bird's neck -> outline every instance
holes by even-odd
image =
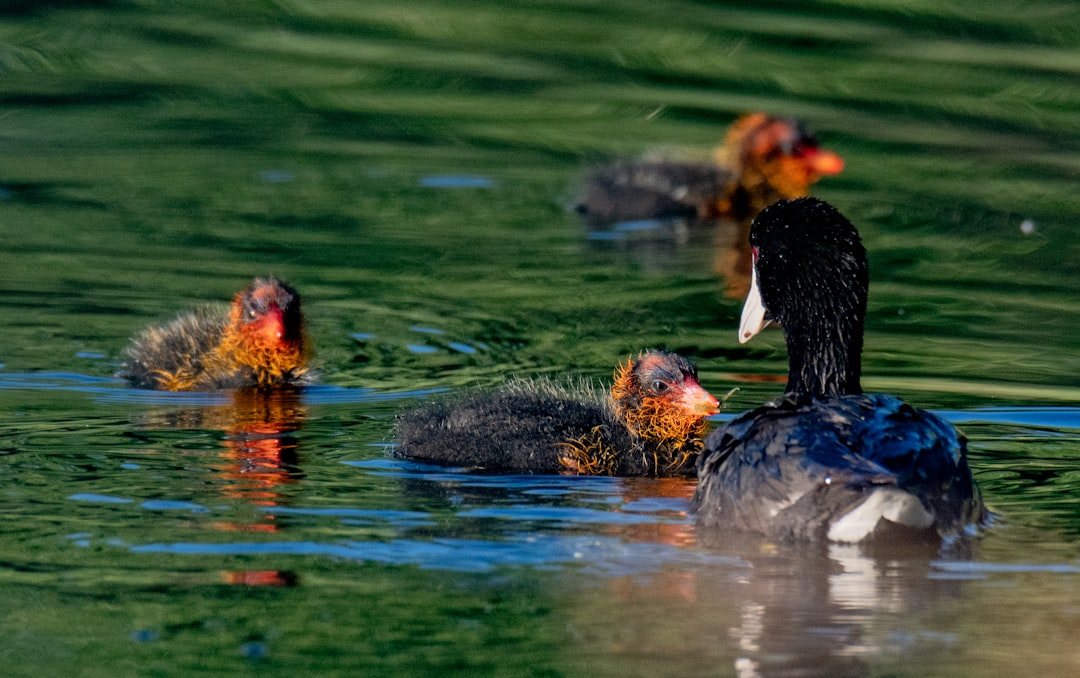
[[[861,368],[861,355],[863,342],[861,328],[856,331],[854,327],[839,322],[827,327],[808,328],[803,332],[794,332],[786,328],[789,368],[789,373],[786,391],[787,395],[809,395],[824,398],[863,393],[860,382]]]
[[[307,372],[308,349],[302,335],[298,340],[279,339],[269,343],[263,334],[256,332],[246,332],[246,326],[234,322],[227,327],[218,346],[206,358],[207,363],[226,369],[245,368],[252,370],[260,386],[277,380],[287,373],[297,377]]]

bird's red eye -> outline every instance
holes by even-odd
[[[753,259],[756,263],[759,257],[759,252],[758,247],[754,246],[753,248],[752,246],[752,253]]]

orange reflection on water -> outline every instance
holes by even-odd
[[[297,391],[288,389],[268,391],[241,390],[234,392],[232,404],[218,409],[213,413],[221,417],[225,435],[221,457],[226,462],[222,467],[224,477],[230,481],[222,490],[226,497],[245,499],[255,506],[272,507],[283,501],[282,488],[298,481],[303,475],[298,466],[297,439],[290,434],[300,429],[305,412]],[[226,583],[249,586],[292,586],[298,582],[295,573],[279,570],[223,571],[223,578]],[[218,529],[228,531],[259,532],[278,532],[283,528],[272,512],[264,512],[261,523],[218,522],[213,525]]]
[[[305,413],[295,390],[278,390],[267,392],[245,390],[234,392],[232,405],[221,408],[215,413],[223,418],[222,429],[226,432],[222,457],[227,463],[222,466],[224,477],[232,481],[223,489],[225,496],[248,499],[253,505],[274,506],[281,500],[280,488],[295,482],[303,476],[298,467],[297,439],[290,435],[300,428]]]
[[[651,521],[639,524],[620,526],[620,533],[634,541],[657,543],[682,547],[693,545],[697,541],[690,523],[668,523]],[[639,482],[628,482],[622,496],[623,502],[632,502],[638,500],[662,498],[684,499],[688,503],[693,494],[696,483],[695,479],[673,477],[652,479]],[[686,517],[686,511],[679,511],[677,515]]]
[[[303,477],[298,458],[298,439],[292,434],[301,428],[305,414],[298,391],[291,389],[272,390],[238,390],[231,393],[231,399],[227,404],[180,410],[155,419],[154,426],[174,428],[191,428],[222,431],[220,463],[214,465],[225,481],[220,490],[224,497],[241,500],[259,508],[257,520],[248,522],[220,521],[209,523],[213,529],[234,532],[276,533],[284,528],[271,509],[284,504],[289,496],[283,489],[296,483]],[[224,571],[222,577],[226,583],[253,586],[289,586],[297,584],[297,576],[290,571],[272,570]]]

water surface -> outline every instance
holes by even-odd
[[[1080,636],[1080,379],[1080,255],[1074,234],[1080,159],[1080,11],[1070,2],[898,3],[537,3],[326,1],[165,3],[145,0],[11,2],[0,16],[0,205],[6,237],[0,288],[0,490],[4,496],[0,662],[14,675],[114,675],[347,673],[369,675],[1073,675]],[[686,514],[691,481],[478,475],[397,461],[389,453],[394,413],[433,395],[496,384],[510,375],[565,374],[608,379],[617,362],[647,346],[680,350],[698,363],[704,385],[719,395],[738,385],[718,423],[779,393],[787,361],[778,331],[737,344],[738,301],[722,296],[710,234],[636,224],[597,236],[567,209],[584,168],[605,158],[649,152],[704,158],[736,115],[753,109],[803,117],[848,166],[813,189],[858,224],[870,252],[872,282],[863,383],[943,413],[970,438],[971,465],[1000,522],[980,541],[942,550],[799,545],[701,533]],[[263,399],[246,394],[165,394],[131,391],[113,377],[130,335],[185,308],[221,299],[264,273],[287,278],[303,293],[320,385]]]

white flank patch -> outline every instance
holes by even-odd
[[[829,540],[839,542],[858,542],[870,535],[882,519],[914,528],[928,528],[933,525],[934,518],[925,508],[920,500],[911,494],[895,488],[880,488],[858,506],[833,523],[828,533]]]

